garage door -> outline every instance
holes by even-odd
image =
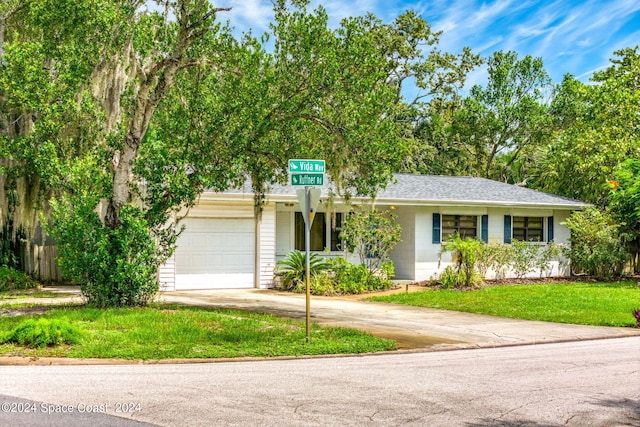
[[[253,288],[254,258],[254,220],[250,218],[241,219],[233,218],[190,218],[183,221],[186,228],[178,239],[175,255],[176,269],[176,290],[195,289],[240,288]]]

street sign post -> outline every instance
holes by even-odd
[[[305,243],[306,273],[306,341],[310,342],[310,231],[318,204],[320,199],[320,189],[310,187],[316,187],[324,185],[325,160],[290,159],[288,162],[288,170],[290,174],[290,182],[292,186],[304,186],[304,189],[298,189],[296,191],[305,222]]]

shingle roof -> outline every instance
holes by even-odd
[[[384,190],[379,193],[378,199],[416,200],[427,200],[431,201],[476,203],[523,204],[559,205],[577,207],[582,207],[586,205],[579,201],[534,190],[527,188],[482,178],[417,175],[409,175],[399,174],[395,176],[397,183],[391,184]]]
[[[579,208],[584,207],[585,203],[572,199],[483,178],[401,174],[394,174],[396,182],[390,183],[385,189],[380,191],[376,199],[379,202],[388,202],[410,204],[458,204],[520,206],[533,206],[538,205],[571,208]],[[275,185],[267,192],[273,198],[280,196],[295,196],[298,187]],[[246,185],[243,189],[229,191],[229,193],[242,194],[250,193],[250,186]],[[322,195],[327,196],[332,183],[326,183],[322,189]]]

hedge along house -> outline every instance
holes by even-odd
[[[442,243],[446,237],[457,232],[464,236],[477,238],[489,243],[510,243],[515,239],[545,244],[549,242],[568,243],[570,233],[563,223],[572,211],[586,206],[582,202],[482,178],[415,175],[397,174],[394,181],[373,200],[366,198],[354,198],[347,204],[336,198],[329,200],[329,183],[322,190],[322,199],[311,230],[311,250],[325,256],[344,256],[339,236],[340,225],[350,210],[359,205],[372,206],[380,210],[393,210],[402,229],[402,241],[393,250],[391,256],[395,266],[395,279],[420,281],[429,279],[451,262],[451,257],[441,257]],[[291,250],[304,250],[304,222],[296,196],[296,186],[276,186],[268,193],[261,221],[254,219],[253,195],[248,186],[242,189],[220,193],[206,192],[200,198],[196,206],[190,209],[182,221],[186,228],[179,238],[175,254],[159,271],[162,290],[234,288],[267,288],[273,285],[274,268]],[[556,276],[569,276],[569,268],[556,262],[550,274]]]

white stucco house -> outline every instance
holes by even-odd
[[[326,256],[344,256],[339,239],[340,222],[353,206],[374,204],[376,209],[393,210],[402,229],[402,241],[391,253],[396,273],[395,278],[416,281],[427,280],[447,265],[440,260],[441,244],[446,236],[456,232],[492,243],[510,243],[512,239],[533,241],[543,244],[553,240],[558,243],[568,243],[569,230],[562,224],[572,211],[586,206],[582,202],[482,178],[397,174],[394,181],[374,199],[354,198],[349,206],[338,199],[328,201],[329,183],[322,190],[322,198],[311,231],[311,250]],[[304,250],[304,225],[294,186],[276,186],[268,193],[261,222],[254,220],[253,195],[248,188],[219,193],[205,192],[181,222],[187,227],[179,237],[175,254],[159,271],[161,290],[235,288],[266,288],[272,286],[275,264],[294,249]],[[569,275],[568,267],[556,264],[552,276]]]

